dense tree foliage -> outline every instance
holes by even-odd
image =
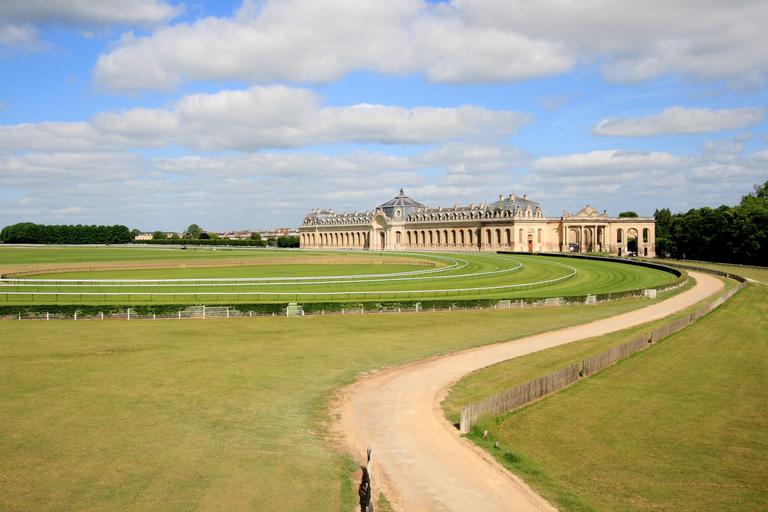
[[[279,236],[276,241],[276,246],[284,248],[296,248],[300,247],[300,238],[297,236]]]
[[[0,240],[4,243],[51,244],[117,244],[130,243],[132,239],[131,233],[126,226],[120,225],[111,226],[55,225],[39,225],[32,223],[19,223],[11,226],[7,226],[0,231]]]
[[[765,266],[768,262],[768,181],[762,185],[755,185],[755,192],[743,197],[740,204],[734,207],[722,206],[716,209],[706,207],[690,210],[686,213],[671,214],[669,209],[656,210],[656,251],[659,256],[669,255],[676,258],[758,265]]]
[[[195,240],[199,238],[203,230],[196,224],[192,224],[187,228],[183,234],[183,238],[189,240]]]
[[[623,217],[634,218],[639,217],[639,216],[636,212],[632,211],[628,211],[624,212],[619,213],[619,217]]]
[[[167,238],[166,234],[161,231],[154,231],[152,235],[152,239],[155,240],[163,240]]]

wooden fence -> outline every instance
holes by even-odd
[[[585,377],[594,373],[634,353],[649,347],[648,339],[648,335],[644,334],[643,336],[636,338],[618,346],[612,348],[602,353],[583,360],[582,365],[582,376]]]
[[[568,367],[543,377],[502,392],[476,403],[461,408],[460,428],[461,432],[467,432],[476,424],[482,415],[496,416],[513,410],[563,388],[579,380],[579,364],[576,363]],[[740,276],[729,275],[729,277],[737,279],[740,284],[709,304],[692,313],[653,331],[650,336],[646,334],[582,361],[582,378],[590,375],[676,332],[706,315],[724,303],[747,284]]]
[[[497,394],[477,403],[461,408],[460,430],[464,432],[468,431],[482,415],[498,415],[515,409],[565,387],[579,380],[579,364],[575,364],[542,377]]]

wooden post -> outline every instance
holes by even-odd
[[[362,472],[362,478],[358,493],[360,500],[361,512],[374,512],[373,494],[371,476],[372,452],[372,448],[368,446],[367,453],[367,462],[366,466],[361,466]]]

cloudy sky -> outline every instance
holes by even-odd
[[[768,3],[764,0],[645,0],[641,2],[598,0],[455,0],[448,2],[420,0],[190,0],[3,0],[0,4],[0,227],[22,221],[49,224],[123,224],[132,229],[181,231],[193,222],[208,230],[296,227],[313,207],[350,211],[372,209],[404,189],[409,196],[432,207],[487,202],[512,192],[539,201],[546,217],[576,212],[588,204],[613,216],[628,209],[649,216],[659,207],[681,212],[695,207],[737,204],[754,184],[768,181],[768,51]]]

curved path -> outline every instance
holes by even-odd
[[[338,408],[341,429],[347,449],[363,457],[369,444],[373,449],[373,483],[375,496],[383,491],[396,510],[410,511],[530,511],[555,510],[517,478],[499,465],[487,454],[459,435],[457,429],[446,420],[440,404],[449,386],[468,373],[492,364],[543,349],[649,322],[686,308],[715,293],[724,286],[720,280],[702,273],[688,272],[698,282],[692,289],[664,301],[639,310],[586,324],[550,332],[518,340],[473,349],[378,372],[355,383],[345,390]]]

